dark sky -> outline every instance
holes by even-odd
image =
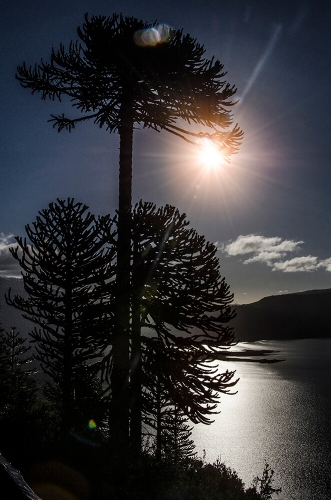
[[[205,46],[207,58],[214,56],[224,64],[228,81],[236,86],[240,102],[234,109],[234,121],[239,123],[245,134],[244,143],[230,164],[209,173],[198,165],[196,149],[166,132],[136,130],[134,140],[133,195],[134,203],[141,199],[161,205],[169,203],[186,213],[193,227],[210,241],[218,243],[221,269],[238,303],[248,303],[267,295],[311,289],[331,287],[331,138],[330,127],[331,105],[331,1],[263,1],[223,0],[151,2],[147,0],[114,2],[99,0],[13,0],[1,3],[0,39],[1,53],[0,93],[1,104],[0,163],[0,276],[17,274],[8,255],[8,245],[14,242],[10,235],[24,235],[24,225],[33,222],[38,212],[57,198],[72,197],[87,204],[95,215],[113,213],[117,205],[118,173],[118,135],[112,135],[90,123],[83,124],[71,133],[55,131],[47,121],[51,113],[71,112],[70,104],[45,101],[23,89],[14,78],[16,67],[24,61],[29,65],[50,57],[51,47],[77,39],[76,28],[84,22],[84,13],[108,15],[118,12],[150,22],[157,20],[194,37]]]

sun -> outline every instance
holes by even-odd
[[[199,163],[201,163],[204,168],[208,170],[216,170],[223,166],[225,161],[223,155],[211,139],[204,138],[199,145],[199,150],[198,157]]]

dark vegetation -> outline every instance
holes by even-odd
[[[142,356],[139,325],[135,328],[134,295],[130,293],[132,246],[132,158],[134,129],[140,126],[158,131],[165,130],[193,144],[204,137],[212,139],[223,151],[227,158],[238,150],[243,134],[237,124],[231,129],[233,121],[231,110],[236,88],[224,80],[223,65],[217,60],[204,58],[205,49],[195,39],[179,30],[170,30],[155,23],[151,25],[135,18],[115,14],[110,17],[85,15],[85,24],[77,29],[79,41],[70,43],[68,50],[61,44],[58,50],[52,49],[50,62],[42,61],[31,68],[24,64],[18,67],[17,78],[23,87],[39,93],[43,99],[57,99],[68,98],[79,113],[74,119],[63,114],[51,117],[51,121],[57,130],[73,130],[77,124],[92,119],[99,127],[119,134],[119,202],[118,207],[116,277],[115,281],[114,326],[112,333],[112,363],[111,378],[112,396],[109,417],[109,427],[117,430],[112,436],[114,450],[119,465],[118,476],[123,469],[121,462],[128,453],[131,444],[131,452],[138,453],[141,446],[141,404],[139,387],[142,374]],[[160,43],[148,43],[148,36],[152,33],[160,33]],[[202,130],[192,130],[191,123],[197,124]]]
[[[170,206],[158,209],[154,205],[140,202],[132,211],[132,148],[134,128],[138,126],[167,131],[193,144],[201,138],[209,138],[218,144],[227,158],[238,150],[243,134],[237,124],[231,129],[233,119],[231,109],[236,89],[224,80],[223,65],[217,60],[204,58],[204,48],[189,35],[115,14],[111,17],[86,16],[84,25],[78,29],[79,41],[52,51],[50,62],[43,61],[33,67],[20,66],[16,75],[22,86],[51,100],[67,97],[80,114],[74,118],[51,115],[54,128],[72,131],[79,122],[91,119],[100,127],[119,134],[119,205],[116,217],[97,218],[87,212],[87,207],[70,199],[50,204],[26,230],[28,239],[17,238],[18,247],[11,252],[21,267],[25,292],[22,296],[8,292],[7,303],[21,311],[24,317],[35,325],[30,334],[30,342],[35,346],[35,358],[47,379],[42,386],[33,379],[25,340],[13,331],[0,334],[3,377],[1,389],[1,449],[24,473],[29,483],[43,499],[175,499],[270,498],[274,490],[271,485],[272,473],[268,468],[252,488],[246,490],[237,475],[220,463],[206,464],[195,457],[189,421],[210,423],[221,393],[228,393],[236,383],[233,372],[218,373],[216,361],[220,349],[227,350],[234,344],[234,333],[228,322],[235,316],[230,305],[233,297],[220,273],[215,247],[189,227],[186,217]],[[144,35],[154,31],[163,32],[157,44],[146,43]],[[185,128],[193,123],[203,130]]]
[[[1,333],[1,452],[23,471],[30,485],[46,500],[50,494],[44,484],[45,476],[51,474],[51,482],[63,481],[63,475],[82,474],[89,485],[90,498],[112,498],[112,488],[124,498],[203,498],[210,480],[215,482],[215,498],[227,498],[231,490],[234,498],[258,498],[255,488],[245,491],[244,486],[235,473],[221,464],[209,465],[196,458],[189,422],[211,423],[210,417],[217,409],[220,394],[229,392],[236,383],[233,372],[218,373],[214,362],[221,350],[226,354],[234,341],[232,328],[228,324],[233,315],[230,305],[232,296],[219,271],[216,248],[190,228],[185,216],[172,207],[157,210],[153,204],[138,204],[133,211],[134,223],[132,261],[140,264],[132,272],[132,294],[136,294],[136,316],[138,311],[142,360],[142,377],[140,382],[141,428],[141,449],[126,461],[125,481],[118,485],[116,457],[112,452],[111,428],[108,417],[111,404],[112,336],[114,312],[114,265],[117,249],[117,218],[96,218],[87,211],[87,207],[72,200],[58,201],[39,213],[34,224],[25,226],[29,240],[17,237],[18,245],[10,251],[21,266],[26,296],[7,294],[5,299],[35,325],[29,335],[29,342],[14,329]],[[36,370],[31,367],[31,346],[47,381],[42,386],[35,381]],[[195,297],[204,301],[194,306]],[[53,477],[54,469],[58,471],[59,477]]]

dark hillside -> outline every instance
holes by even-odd
[[[250,304],[236,306],[237,316],[233,321],[232,325],[235,329],[237,341],[274,340],[279,340],[305,338],[314,338],[331,337],[331,289],[324,290],[315,290],[297,293],[275,296],[266,297],[257,302]]]
[[[235,306],[238,315],[231,323],[235,330],[237,341],[274,340],[279,340],[303,338],[320,338],[331,337],[331,289],[315,290],[283,295],[265,297],[259,301],[251,304]],[[31,323],[23,318],[20,311],[6,305],[4,295],[12,286],[12,293],[24,295],[23,283],[21,279],[0,277],[0,324],[7,330],[15,325],[23,337],[34,327]]]

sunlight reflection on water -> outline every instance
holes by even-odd
[[[265,364],[238,362],[222,364],[220,369],[235,369],[240,379],[238,386],[238,394],[231,396],[223,396],[220,405],[221,413],[215,416],[215,422],[210,426],[196,425],[192,434],[200,457],[206,449],[206,461],[213,461],[218,457],[228,466],[236,470],[247,486],[251,484],[253,477],[257,475],[261,476],[266,460],[275,472],[275,486],[282,486],[282,492],[277,498],[281,500],[330,500],[331,496],[330,472],[331,468],[331,404],[330,399],[331,379],[329,372],[331,353],[331,339],[322,340],[305,340],[281,342],[271,341],[242,345],[246,348],[279,350],[285,361],[271,365]]]

